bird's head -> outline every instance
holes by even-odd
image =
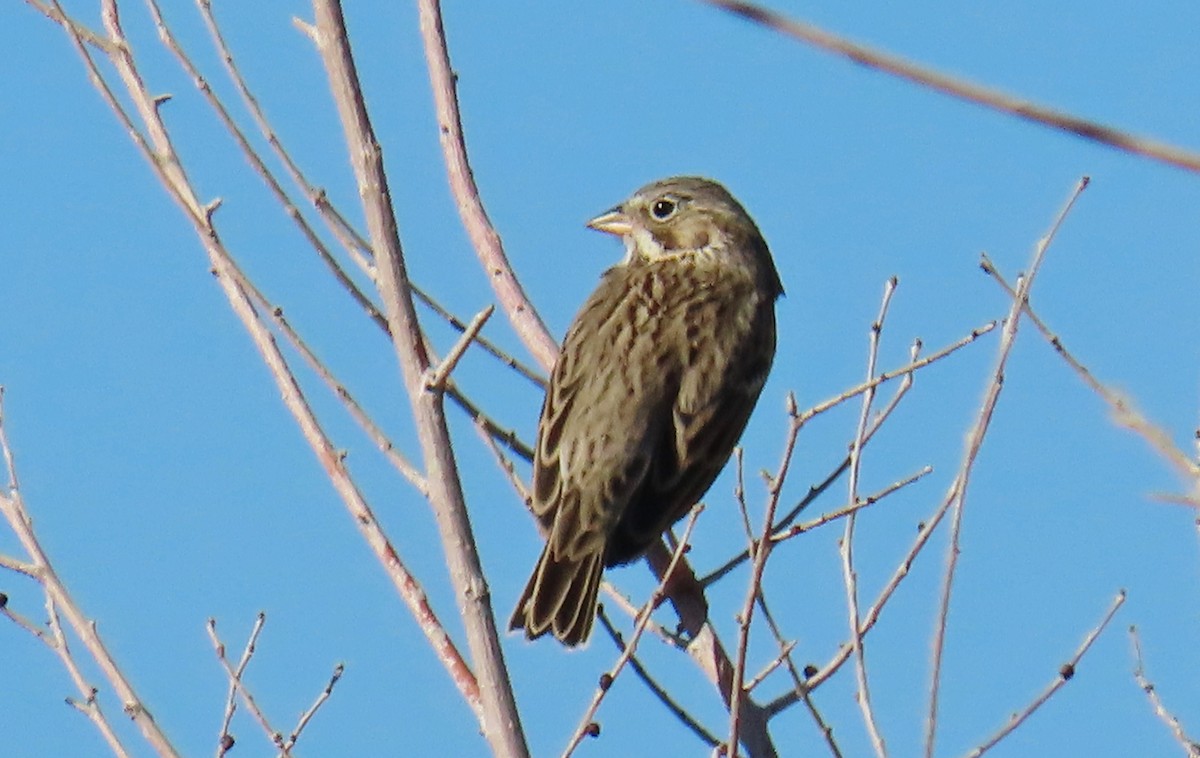
[[[720,261],[733,257],[760,269],[763,276],[771,280],[781,294],[782,290],[765,241],[754,221],[736,199],[720,183],[700,177],[674,177],[651,183],[638,190],[623,203],[590,220],[587,225],[591,228],[621,237],[626,245],[625,265],[640,260],[647,262],[669,259],[692,258]]]

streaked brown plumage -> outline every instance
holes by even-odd
[[[620,206],[590,221],[589,227],[623,237],[627,253],[623,261],[607,271],[567,332],[543,405],[534,462],[531,505],[546,534],[546,546],[514,612],[509,628],[522,629],[531,640],[549,632],[569,647],[586,641],[592,628],[602,569],[636,560],[705,493],[723,467],[742,432],[769,371],[775,351],[774,303],[783,290],[765,241],[743,207],[718,183],[695,177],[676,177],[646,185]]]

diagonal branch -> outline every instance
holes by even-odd
[[[473,660],[482,705],[481,728],[496,755],[521,756],[528,754],[498,637],[490,595],[475,544],[445,418],[441,393],[429,391],[423,383],[431,364],[416,317],[379,144],[370,121],[351,51],[340,4],[334,0],[314,0],[316,41],[327,72],[363,204],[378,274],[376,282],[383,302],[398,363],[401,367],[425,462],[428,490]]]
[[[1084,176],[1077,184],[1046,235],[1037,243],[1028,272],[1019,282],[1002,331],[993,375],[986,388],[976,421],[968,432],[967,441],[959,471],[945,499],[952,509],[949,544],[938,611],[933,636],[932,671],[925,739],[925,758],[932,758],[936,737],[942,662],[950,603],[959,555],[964,510],[971,474],[987,433],[1003,387],[1007,362],[1015,341],[1020,320],[1028,301],[1029,293],[1049,246],[1077,200],[1088,185],[1089,178]]]
[[[549,372],[557,356],[558,348],[545,325],[525,293],[506,255],[499,235],[492,225],[483,206],[468,159],[456,94],[456,76],[452,70],[438,0],[418,0],[420,26],[437,114],[440,138],[451,188],[463,223],[490,282],[514,329],[543,368]]]
[[[968,753],[966,758],[979,758],[1024,723],[1059,690],[1073,678],[1082,659],[1111,621],[1126,599],[1125,590],[1118,592],[1105,615],[1096,627],[1088,633],[1072,657],[1060,667],[1052,682],[1021,711],[1012,715],[1006,724],[981,745]]]
[[[599,734],[599,726],[594,720],[596,712],[618,676],[633,657],[641,637],[649,624],[652,613],[662,602],[666,594],[666,587],[673,577],[674,572],[690,544],[691,534],[698,518],[703,509],[703,505],[695,505],[684,531],[657,586],[639,612],[630,638],[622,647],[616,662],[601,676],[599,686],[562,755],[566,758],[572,754],[586,736],[595,736]]]
[[[900,57],[884,53],[837,36],[812,25],[795,20],[753,4],[736,0],[700,0],[707,4],[722,9],[765,27],[823,50],[843,56],[858,64],[890,74],[947,95],[1062,131],[1130,153],[1142,156],[1193,172],[1200,172],[1200,154],[1163,142],[1125,132],[992,89],[919,66]]]
[[[1172,465],[1178,473],[1196,486],[1200,486],[1200,466],[1175,444],[1166,430],[1150,421],[1135,408],[1130,400],[1099,381],[1091,371],[1067,349],[1062,341],[1045,323],[1033,309],[1031,303],[1025,302],[1024,309],[1029,319],[1060,356],[1076,373],[1085,384],[1108,404],[1115,421],[1141,436],[1158,454]],[[981,260],[981,267],[990,276],[1013,298],[1014,294],[1012,288],[985,253]]]

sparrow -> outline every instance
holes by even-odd
[[[539,423],[531,488],[531,508],[546,537],[544,548],[512,616],[509,627],[535,639],[549,633],[570,648],[586,642],[592,630],[603,569],[635,561],[704,495],[724,466],[743,431],[771,369],[776,345],[775,303],[784,290],[763,235],[741,204],[718,182],[698,177],[673,177],[643,186],[623,203],[587,222],[590,228],[622,238],[625,258],[606,272],[568,330],[546,392]]]

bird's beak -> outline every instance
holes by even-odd
[[[628,235],[632,230],[632,224],[630,219],[621,208],[617,206],[587,222],[587,226],[595,230],[619,236]]]

